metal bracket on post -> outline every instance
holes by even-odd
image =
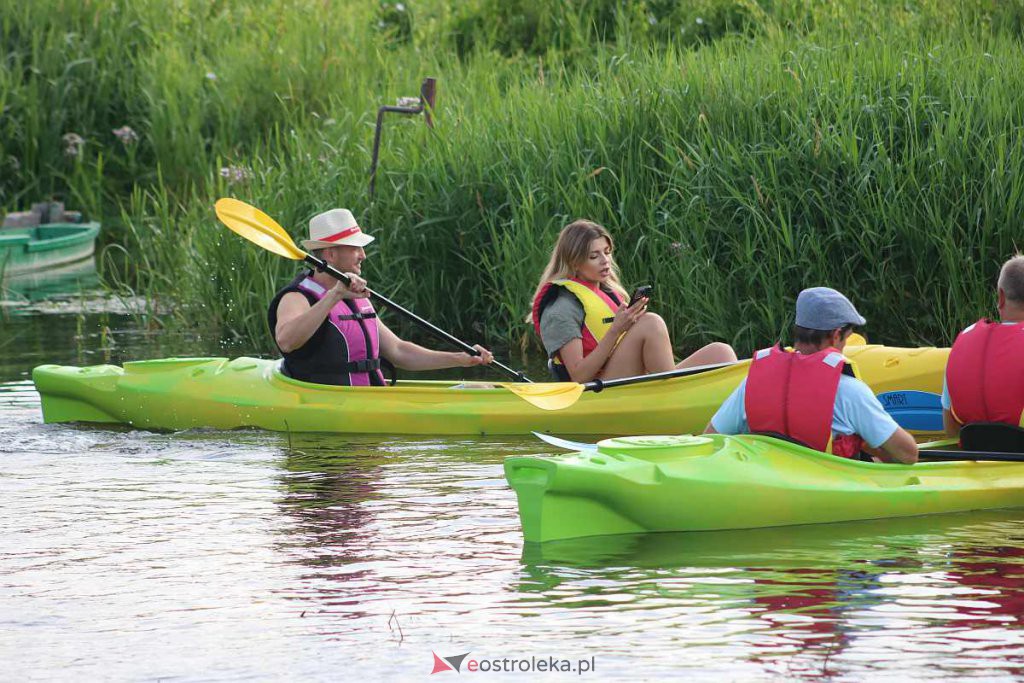
[[[379,108],[377,116],[375,134],[372,152],[369,187],[369,197],[373,198],[375,190],[375,184],[384,113],[390,112],[408,115],[415,115],[424,113],[427,126],[433,128],[433,112],[436,95],[436,78],[428,77],[423,80],[419,97],[400,97],[397,106],[384,105]]]

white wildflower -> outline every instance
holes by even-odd
[[[112,130],[112,132],[121,142],[127,146],[135,143],[139,140],[139,136],[130,126],[125,125],[123,126]]]
[[[62,140],[65,146],[64,149],[64,155],[71,157],[75,157],[79,156],[84,145],[85,141],[82,137],[75,133],[71,132],[62,136]]]
[[[227,179],[229,185],[244,182],[250,180],[253,176],[252,171],[246,167],[238,166],[228,166],[220,168],[219,173],[221,177]]]

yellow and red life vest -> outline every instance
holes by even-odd
[[[615,293],[601,288],[598,284],[594,284],[574,278],[549,282],[542,287],[533,301],[532,312],[532,320],[536,334],[540,336],[540,322],[543,311],[557,297],[559,290],[563,288],[571,293],[578,299],[584,310],[584,321],[582,331],[583,356],[585,357],[593,351],[611,326],[616,311],[621,303]],[[556,352],[553,358],[556,364],[562,363]]]
[[[1024,323],[1004,324],[982,319],[967,328],[959,334],[951,349],[946,370],[946,378],[953,415],[963,424],[982,422],[995,422],[1024,427]]]
[[[864,443],[859,435],[832,435],[832,425],[835,402],[841,375],[845,373],[856,376],[855,370],[838,350],[830,347],[811,355],[785,351],[776,346],[755,352],[748,374],[745,392],[745,407],[749,429],[754,433],[776,433],[795,440],[813,449],[848,458],[858,456]]]

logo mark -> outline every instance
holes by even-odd
[[[431,675],[441,672],[449,671],[453,670],[459,673],[463,660],[468,656],[469,652],[460,655],[447,657],[440,657],[432,651],[434,663]]]

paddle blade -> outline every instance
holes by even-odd
[[[567,382],[560,383],[536,383],[532,384],[518,383],[502,383],[501,386],[533,405],[544,410],[560,410],[575,404],[585,389],[582,384]]]
[[[534,431],[531,433],[539,439],[550,445],[566,450],[578,452],[581,451],[594,451],[598,450],[598,445],[594,443],[577,442]]]
[[[276,221],[260,210],[242,201],[231,198],[222,198],[215,203],[215,211],[220,221],[237,234],[271,252],[293,260],[303,260],[306,255]]]
[[[847,339],[847,346],[862,346],[867,344],[866,337],[858,333],[852,333]]]

